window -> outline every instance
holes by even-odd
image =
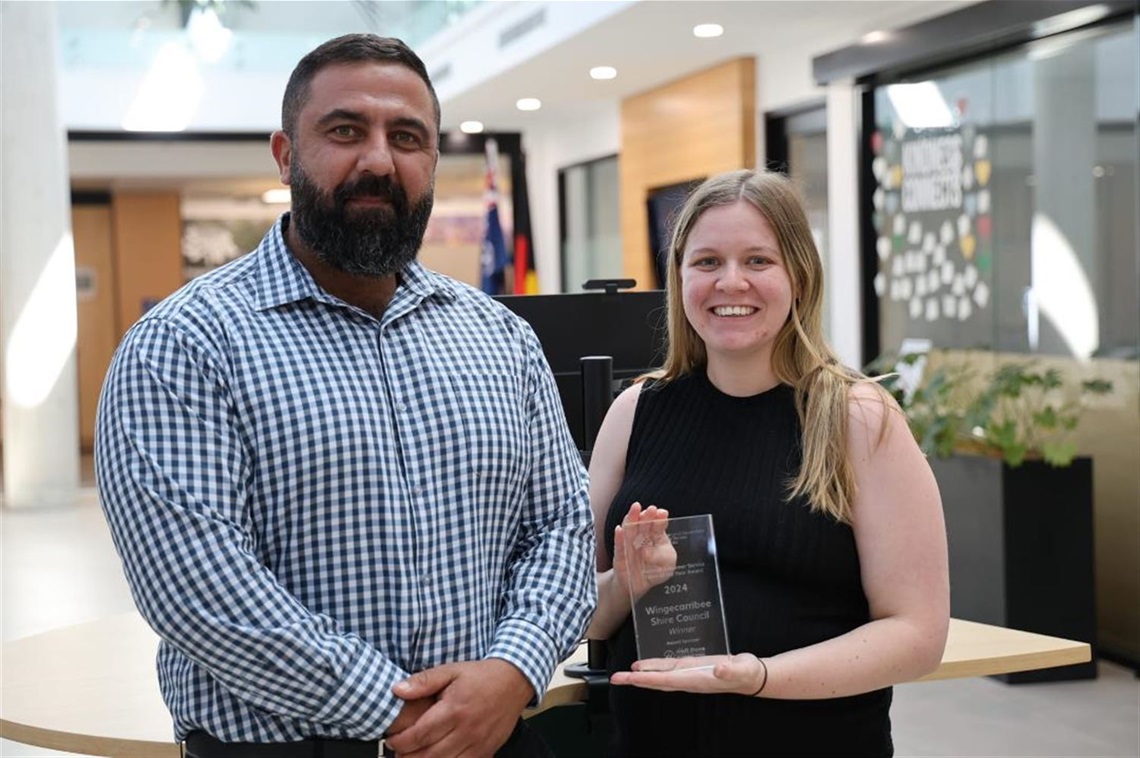
[[[883,349],[896,350],[904,338],[924,338],[941,348],[969,348],[1086,358],[1097,356],[1136,358],[1140,341],[1140,257],[1137,246],[1137,157],[1138,67],[1136,38],[1132,22],[1044,39],[1013,53],[989,58],[923,78],[877,87],[874,93],[874,129],[869,136],[874,183],[873,220],[878,267],[875,282]]]
[[[623,263],[620,231],[617,156],[612,156],[559,170],[559,179],[562,276],[562,292],[583,292],[582,284],[591,279],[613,279],[623,277]]]

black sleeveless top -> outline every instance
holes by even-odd
[[[607,549],[613,555],[613,533],[633,502],[667,508],[671,517],[713,514],[730,651],[770,656],[839,636],[870,620],[852,529],[811,510],[804,499],[786,500],[786,485],[801,466],[801,431],[791,386],[781,385],[759,395],[741,398],[723,394],[700,371],[668,383],[647,382],[640,394],[630,436],[624,480],[609,509],[605,527]],[[614,754],[624,756],[892,756],[889,714],[891,689],[831,700],[775,700],[740,696],[658,692],[627,686],[610,686],[610,701],[614,724]],[[610,671],[628,670],[637,653],[631,618],[608,641]]]

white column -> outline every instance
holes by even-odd
[[[826,93],[827,124],[829,244],[825,291],[829,311],[830,341],[840,360],[847,365],[857,368],[862,366],[862,315],[858,178],[858,125],[859,113],[858,92],[851,80],[829,83]]]
[[[0,340],[2,376],[3,470],[4,505],[8,508],[73,504],[79,483],[78,404],[76,366],[76,299],[73,245],[70,226],[66,139],[57,99],[57,37],[54,2],[0,2],[0,94],[0,131],[2,178],[0,189]]]
[[[1031,257],[1031,289],[1026,300],[1029,350],[1070,355],[1081,360],[1090,358],[1100,345],[1100,309],[1097,298],[1097,286],[1102,284],[1097,265],[1097,188],[1092,169],[1097,162],[1097,106],[1095,49],[1088,43],[1034,61],[1033,171],[1035,175]],[[1032,327],[1040,323],[1041,331]]]

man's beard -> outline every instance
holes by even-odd
[[[390,178],[367,174],[355,181],[341,184],[331,194],[318,187],[307,175],[298,160],[294,160],[291,170],[292,223],[302,241],[323,261],[344,273],[380,278],[395,274],[416,258],[433,206],[433,192],[430,186],[424,197],[411,207],[403,189]],[[391,207],[347,208],[348,201],[359,197],[378,197],[387,199]]]

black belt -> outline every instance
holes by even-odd
[[[377,758],[381,754],[379,740],[365,741],[324,738],[312,738],[294,742],[266,743],[229,743],[219,740],[202,730],[189,733],[185,741],[185,758]]]
[[[203,731],[194,731],[189,733],[185,741],[185,758],[377,758],[381,756],[392,758],[393,753],[385,748],[382,753],[379,741],[364,741],[324,738],[311,738],[295,742],[265,743],[229,743],[219,740]],[[496,758],[555,758],[554,754],[539,734],[533,730],[520,718],[508,740],[496,753]]]

